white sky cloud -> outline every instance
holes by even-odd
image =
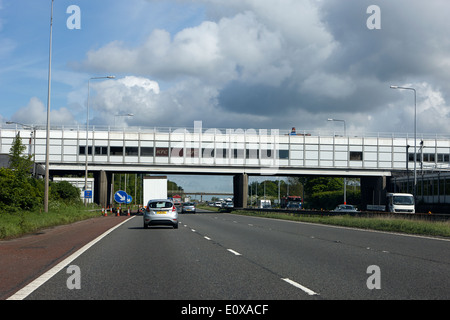
[[[331,127],[326,118],[345,118],[349,129],[372,132],[411,131],[412,107],[413,99],[409,93],[389,89],[390,85],[410,84],[418,89],[419,131],[450,133],[446,123],[450,115],[450,59],[449,21],[447,14],[450,4],[444,0],[418,1],[380,1],[382,30],[367,30],[367,10],[372,1],[332,0],[177,0],[135,0],[110,2],[99,0],[94,3],[81,4],[82,30],[69,32],[65,27],[65,5],[56,4],[55,19],[53,106],[58,114],[57,121],[84,123],[87,99],[87,81],[91,76],[113,74],[117,79],[92,83],[92,123],[99,125],[112,125],[115,120],[121,125],[192,126],[193,121],[202,120],[205,127],[279,128],[286,129],[292,126],[313,130]],[[4,3],[0,11],[0,43],[7,44],[0,48],[0,55],[9,60],[0,62],[0,114],[4,119],[13,118],[34,121],[42,118],[41,113],[35,117],[28,116],[43,108],[38,102],[46,100],[46,75],[48,46],[48,11],[28,0],[28,8],[34,12],[33,19],[16,4]],[[133,113],[135,117],[114,119],[114,114]],[[33,30],[32,36],[39,35],[39,39],[29,38],[27,30]]]

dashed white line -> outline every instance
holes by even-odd
[[[318,295],[319,294],[309,289],[294,281],[289,279],[290,278],[282,278],[282,280],[300,289],[306,293],[311,296],[316,295]]]
[[[238,256],[242,255],[240,253],[235,251],[231,249],[227,249],[227,250],[237,256]]]
[[[205,239],[209,241],[212,239],[206,236],[204,236]]]

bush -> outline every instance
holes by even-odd
[[[343,190],[339,191],[334,191],[318,192],[311,195],[308,200],[308,208],[331,210],[335,208],[338,205],[343,203],[344,199]],[[361,202],[361,196],[359,191],[353,191],[347,190],[346,199],[347,197],[347,203],[357,206],[360,206]]]

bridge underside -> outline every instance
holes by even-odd
[[[290,167],[268,168],[244,167],[215,167],[193,166],[132,166],[128,165],[121,166],[113,165],[109,166],[89,165],[87,170],[94,175],[94,202],[105,207],[112,203],[111,195],[112,177],[112,173],[154,174],[161,175],[228,175],[233,176],[233,188],[235,207],[245,208],[247,204],[248,176],[320,176],[353,177],[361,178],[362,209],[366,209],[366,204],[384,204],[384,200],[387,186],[387,181],[392,175],[391,171],[379,170],[374,170],[323,168],[294,168]],[[50,170],[50,175],[65,175],[69,174],[83,176],[85,171],[85,167],[81,165],[51,165]]]

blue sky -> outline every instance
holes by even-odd
[[[288,129],[293,126],[306,130],[341,130],[337,124],[326,122],[328,118],[346,119],[347,131],[392,132],[412,132],[413,100],[408,93],[389,89],[390,85],[414,86],[418,93],[418,132],[448,133],[450,79],[450,43],[447,31],[450,27],[447,15],[450,3],[443,0],[420,1],[352,0],[139,0],[56,0],[54,7],[52,78],[52,125],[82,125],[86,122],[87,86],[88,78],[113,74],[117,78],[112,81],[92,81],[91,86],[91,123],[98,125],[113,125],[115,113],[134,113],[135,117],[118,119],[118,126],[192,126],[194,121],[203,121],[204,128],[269,128]],[[0,0],[0,120],[27,123],[44,123],[46,118],[50,0]],[[65,11],[71,4],[80,7],[81,30],[69,30],[65,23],[71,15]],[[370,30],[366,25],[372,14],[366,11],[373,4],[380,8],[379,23],[382,29]]]
[[[193,126],[194,121],[203,121],[203,128],[288,129],[294,126],[300,131],[343,130],[340,124],[327,122],[328,118],[345,119],[348,132],[412,132],[414,115],[413,97],[410,92],[389,89],[390,85],[411,86],[417,89],[418,133],[449,134],[450,102],[450,18],[450,1],[440,0],[220,0],[55,0],[54,7],[51,113],[51,125],[84,125],[86,120],[87,86],[90,77],[114,75],[114,80],[91,81],[90,123],[99,126],[112,126],[115,120],[114,114],[133,113],[134,117],[119,117],[116,124],[122,126]],[[28,124],[46,124],[50,0],[0,0],[0,122],[13,121]],[[70,15],[66,11],[71,4],[80,7],[81,30],[69,30],[65,24]],[[370,29],[366,22],[374,17],[366,9],[375,4],[381,11],[377,17],[381,29]]]

